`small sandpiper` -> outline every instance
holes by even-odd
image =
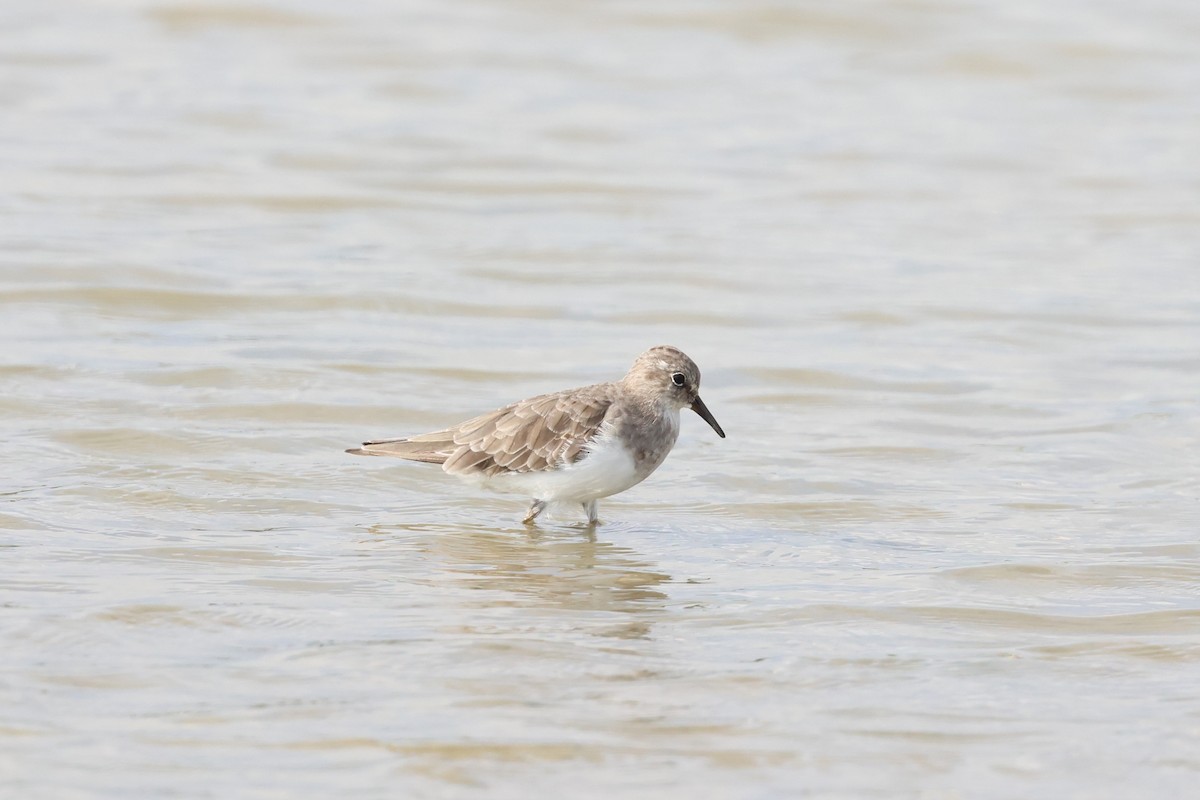
[[[629,489],[653,473],[674,446],[680,429],[680,409],[691,408],[722,438],[726,436],[699,396],[700,372],[695,362],[674,346],[656,346],[639,355],[623,379],[529,398],[436,432],[409,437],[368,441],[346,452],[358,455],[389,456],[441,465],[444,472],[470,479],[495,490],[523,493],[533,498],[523,522],[530,525],[550,503],[577,502],[585,509],[589,524],[598,522],[598,500]]]

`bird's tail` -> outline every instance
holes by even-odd
[[[361,448],[348,448],[346,452],[354,455],[387,456],[428,463],[442,464],[457,449],[450,432],[440,432],[407,438],[383,439],[364,442]]]

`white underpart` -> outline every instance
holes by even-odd
[[[606,425],[587,450],[587,454],[577,462],[552,470],[495,476],[487,483],[488,487],[501,491],[521,493],[529,497],[551,502],[569,502],[586,503],[621,492],[637,484],[652,472],[653,468],[639,472],[633,455]]]

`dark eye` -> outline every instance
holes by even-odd
[[[675,373],[671,376],[673,383],[677,386],[684,386],[686,381],[684,374],[680,373]]]

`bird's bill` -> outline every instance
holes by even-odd
[[[725,438],[724,432],[704,403],[698,395],[692,402],[690,406],[692,410],[708,423],[721,438]]]

